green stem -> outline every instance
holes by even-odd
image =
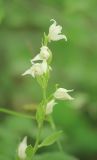
[[[33,155],[33,157],[38,149],[38,145],[40,140],[40,137],[42,129],[42,123],[40,127],[39,128],[39,129],[36,141],[34,146]]]
[[[33,158],[38,149],[38,147],[40,139],[42,129],[43,125],[43,123],[45,119],[42,121],[43,122],[39,124],[38,129],[39,129],[38,132],[37,138],[35,143],[33,153],[33,157],[31,158]],[[44,87],[43,90],[43,101],[45,107],[46,101],[46,87]]]
[[[22,114],[15,111],[7,110],[9,109],[0,108],[0,112],[14,116],[16,116],[30,119],[36,119],[34,118],[36,117],[32,116],[26,114]]]
[[[50,124],[53,130],[56,131],[56,126],[53,120],[52,116],[50,116],[49,119]],[[64,151],[61,143],[59,139],[58,138],[57,143],[58,147],[61,153],[62,152],[63,154]]]
[[[45,46],[47,46],[49,41],[48,37],[44,32],[44,42],[43,42]]]
[[[43,95],[44,105],[46,101],[46,88],[44,86],[43,91]]]

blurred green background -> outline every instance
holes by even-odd
[[[41,41],[44,31],[48,34],[48,29],[51,23],[50,19],[54,19],[63,26],[63,33],[68,37],[68,42],[64,42],[64,40],[58,42],[54,42],[49,45],[53,53],[53,57],[51,78],[49,83],[48,94],[54,91],[56,82],[62,87],[69,89],[75,88],[72,95],[76,99],[72,102],[60,102],[54,109],[53,115],[57,126],[63,129],[64,133],[62,141],[64,150],[68,155],[72,155],[79,158],[81,160],[97,160],[97,0],[0,0],[0,107],[26,113],[31,114],[35,111],[37,102],[38,104],[42,97],[41,89],[37,84],[35,80],[28,76],[22,77],[21,74],[30,67],[30,60],[38,53],[41,46]],[[34,144],[35,139],[37,132],[36,124],[33,121],[23,118],[16,117],[0,113],[0,160],[13,160],[15,156],[17,147],[21,139],[26,135],[28,136],[28,142]],[[52,147],[43,148],[39,153],[37,160],[51,159],[73,160],[71,157],[66,157],[62,159],[62,155],[58,155],[56,145],[52,145]],[[42,138],[51,132],[49,125],[45,125]]]

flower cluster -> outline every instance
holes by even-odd
[[[47,46],[46,44],[45,46],[45,41],[44,39],[44,43],[40,49],[40,53],[35,56],[31,61],[32,66],[26,71],[21,75],[25,75],[29,74],[33,77],[36,78],[34,77],[40,76],[44,74],[52,68],[49,65],[49,61],[52,57],[52,54],[50,50]],[[46,35],[47,42],[53,41],[57,41],[61,39],[65,39],[67,42],[67,40],[66,36],[61,34],[62,27],[59,25],[57,25],[56,21],[52,19],[51,21],[53,21],[53,23],[49,28],[49,32],[47,36]],[[37,61],[40,61],[40,63],[37,63]]]
[[[35,56],[31,61],[32,66],[26,71],[21,75],[25,75],[30,74],[33,78],[38,77],[42,77],[40,76],[44,75],[51,70],[51,68],[49,64],[50,64],[50,60],[52,59],[52,54],[50,50],[47,45],[47,44],[45,46],[45,38],[42,46],[40,49],[40,53]],[[59,100],[70,100],[74,99],[67,93],[73,91],[71,90],[67,90],[63,88],[58,88],[53,95],[53,98],[47,103],[46,108],[46,115],[51,114],[53,110],[53,108],[57,103],[54,101]],[[52,19],[53,23],[49,28],[49,32],[47,36],[46,35],[46,39],[47,43],[52,41],[57,41],[62,39],[66,39],[64,40],[67,41],[67,37],[65,35],[61,34],[62,26],[58,25],[57,25],[56,21]]]
[[[22,74],[23,75],[27,75],[28,74],[32,75],[33,79],[34,78],[38,76],[42,76],[41,75],[45,74],[50,67],[48,67],[47,62],[47,61],[50,56],[49,50],[47,46],[42,46],[40,50],[40,53],[34,57],[31,61],[32,65],[30,68],[31,69],[29,69]],[[43,61],[39,63],[39,62],[36,61],[40,61],[38,60]]]
[[[48,43],[52,41],[57,41],[63,39],[66,41],[67,41],[67,37],[65,35],[61,34],[62,28],[60,25],[57,25],[56,21],[52,19],[53,23],[49,28],[49,32],[47,35],[45,34],[44,33],[44,37],[41,48],[40,47],[40,52],[32,59],[31,60],[31,67],[22,74],[23,76],[28,74],[32,76],[32,77],[37,79],[38,82],[41,86],[43,90],[46,89],[49,76],[49,73],[52,69],[50,65],[52,58],[52,53],[48,46]],[[39,118],[42,114],[43,116],[41,119],[41,121],[43,117],[44,119],[44,113],[46,117],[47,116],[50,115],[53,111],[53,107],[57,104],[57,100],[73,100],[73,98],[69,95],[69,91],[70,92],[74,90],[68,90],[64,88],[57,88],[55,92],[52,95],[50,100],[47,99],[45,94],[45,97],[44,95],[43,107],[44,107],[43,113],[42,112],[42,110],[38,110],[41,112],[39,116]],[[21,160],[25,160],[26,158],[27,141],[27,137],[24,137],[23,141],[20,144],[18,148],[18,156]],[[36,114],[37,115],[38,111]],[[35,150],[36,152],[36,149]]]

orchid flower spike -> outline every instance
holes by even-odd
[[[51,114],[53,111],[53,107],[57,104],[53,98],[52,100],[47,103],[46,110],[46,115]]]
[[[68,90],[64,88],[59,88],[55,91],[54,96],[55,98],[59,100],[71,100],[75,99],[71,97],[68,93],[69,92],[74,91],[72,90]]]
[[[47,46],[42,46],[40,49],[40,53],[34,57],[31,61],[32,64],[34,61],[42,60],[46,60],[46,62],[49,58],[51,54],[51,52]]]
[[[26,159],[26,155],[25,151],[26,153],[27,143],[27,137],[26,135],[20,144],[19,143],[18,150],[18,156],[21,160],[25,160]]]
[[[32,75],[33,78],[35,78],[35,77],[43,75],[45,72],[46,74],[46,72],[48,68],[47,63],[48,62],[44,61],[41,63],[33,63],[31,68],[30,66],[30,69],[29,69],[22,74],[23,76],[28,74]]]
[[[48,37],[49,41],[53,40],[51,41],[57,41],[62,39],[66,39],[64,40],[67,41],[67,37],[65,35],[61,34],[62,26],[58,25],[57,24],[55,20],[53,19],[50,20],[54,22],[53,23],[49,28],[49,32]]]

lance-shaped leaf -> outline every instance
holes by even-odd
[[[52,145],[53,143],[57,141],[57,139],[61,136],[63,132],[62,131],[58,131],[56,132],[55,132],[51,135],[44,139],[42,143],[37,147],[41,148],[40,147]]]

